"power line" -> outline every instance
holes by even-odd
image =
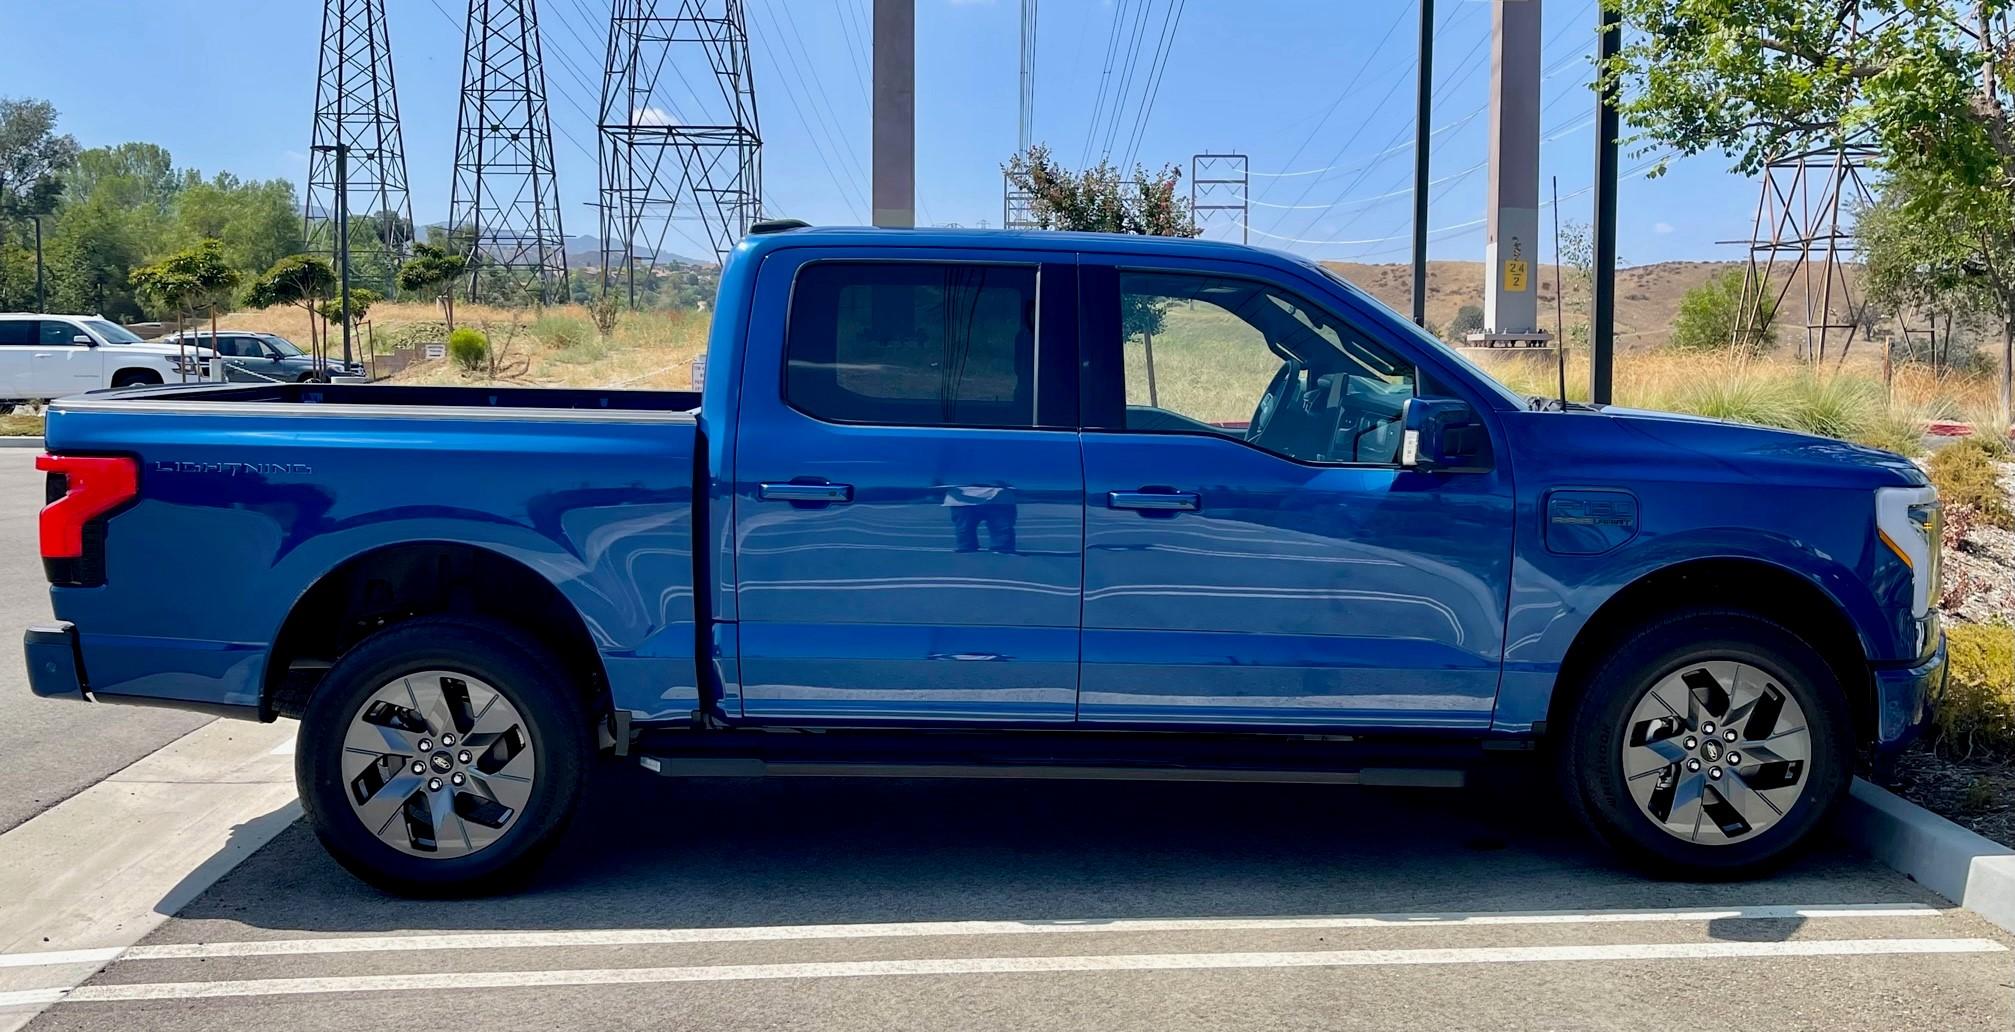
[[[1112,68],[1120,35],[1120,27],[1130,0],[1119,0],[1115,5],[1100,81],[1078,164],[1081,168],[1089,162],[1092,140],[1096,137],[1102,109],[1109,90]]]
[[[1101,151],[1102,160],[1109,160],[1131,88],[1134,72],[1138,66],[1140,47],[1154,0],[1144,0],[1136,9],[1134,29],[1123,68],[1117,99],[1113,107]]]
[[[1358,65],[1355,72],[1291,155],[1283,162],[1283,166],[1292,166],[1308,145],[1327,123],[1328,119],[1350,94],[1371,63],[1368,61]],[[1371,50],[1376,53],[1381,51],[1409,12],[1403,7]],[[1269,175],[1266,173],[1250,173],[1254,175]],[[1302,173],[1287,173],[1283,175],[1298,175]]]
[[[827,155],[825,146],[820,140],[818,130],[813,127],[814,120],[806,117],[797,96],[798,90],[789,79],[779,75],[779,81],[783,84],[786,97],[827,173],[840,199],[855,219],[862,220],[861,208],[857,202],[860,188],[857,181],[853,182],[854,193],[841,183],[836,163]],[[777,60],[776,48],[769,43],[767,37],[752,34],[752,39],[761,42],[772,62],[782,69],[786,64]],[[759,5],[755,10],[763,10]]]
[[[1144,102],[1138,113],[1122,167],[1131,167],[1134,163],[1163,80],[1175,35],[1179,29],[1182,13],[1187,0],[1173,0],[1169,12],[1165,16],[1162,36],[1144,88]]]

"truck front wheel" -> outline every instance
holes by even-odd
[[[1842,799],[1851,778],[1851,735],[1845,695],[1832,668],[1816,650],[1785,628],[1756,614],[1726,611],[1697,611],[1668,616],[1628,636],[1596,671],[1564,720],[1557,757],[1563,792],[1592,830],[1627,854],[1667,875],[1732,877],[1755,873],[1783,858],[1820,828]]]
[[[467,618],[428,617],[397,624],[351,649],[331,668],[303,713],[296,763],[297,784],[304,808],[320,841],[345,868],[378,887],[405,895],[456,895],[489,891],[519,879],[553,846],[581,795],[593,754],[593,742],[576,687],[552,655],[501,625]]]

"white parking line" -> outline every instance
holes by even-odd
[[[12,1003],[93,1003],[401,991],[425,991],[865,977],[1139,971],[1307,968],[1325,967],[1706,960],[1999,953],[2008,947],[1985,938],[1936,938],[1632,944],[1616,945],[1278,952],[964,958],[575,970],[472,972],[97,985],[84,986],[52,1000],[43,989],[34,998],[12,1001],[0,994],[0,1007]]]
[[[1722,908],[1684,908],[1462,913],[1410,913],[1262,918],[1124,919],[1028,921],[965,921],[664,929],[615,929],[461,933],[147,945],[99,956],[100,950],[0,955],[0,967],[71,963],[81,959],[137,961],[455,950],[631,946],[946,936],[1049,935],[1059,934],[1442,928],[1476,926],[1697,922],[1736,920],[1926,918],[1939,916],[1944,911],[1922,904],[1850,904],[1813,906],[1775,905]]]

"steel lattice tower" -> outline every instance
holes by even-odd
[[[390,294],[396,263],[406,254],[414,231],[384,0],[325,0],[304,215],[308,251],[337,259],[336,211],[350,211],[352,265],[363,281]],[[347,204],[339,205],[339,148],[346,151]],[[369,234],[360,233],[359,220],[370,222]]]
[[[1249,160],[1245,154],[1204,152],[1192,156],[1191,195],[1192,214],[1200,235],[1209,236],[1213,230],[1222,230],[1225,222],[1231,222],[1240,243],[1249,243]]]
[[[542,304],[567,298],[565,240],[555,179],[551,131],[535,0],[469,0],[449,229],[470,256],[469,296],[523,297],[535,289]]]
[[[658,261],[675,219],[696,221],[701,230],[700,242],[722,261],[761,213],[761,140],[743,0],[614,0],[599,117],[600,203],[604,293],[623,283],[632,305],[636,302],[638,266]]]

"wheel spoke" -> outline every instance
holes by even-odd
[[[404,838],[402,830],[387,825],[395,824],[394,819],[412,794],[423,787],[424,778],[406,771],[389,780],[368,799],[360,803],[353,800],[354,811],[366,829],[381,837],[392,838]]]
[[[399,728],[368,721],[360,718],[351,722],[346,732],[344,743],[345,750],[375,756],[411,756],[418,752],[416,743],[419,736]]]
[[[1676,837],[1707,846],[1749,840],[1781,819],[1802,794],[1812,750],[1804,714],[1795,697],[1767,670],[1751,663],[1711,658],[1683,665],[1644,689],[1626,723],[1618,755],[1625,786],[1645,817]],[[1675,711],[1674,700],[1684,697],[1684,716]]]

